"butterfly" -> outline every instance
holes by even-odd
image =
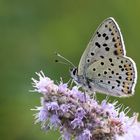
[[[115,20],[111,17],[105,19],[97,29],[87,46],[80,60],[78,67],[75,67],[70,70],[71,77],[75,80],[74,81],[80,85],[89,92],[91,93],[98,92],[113,96],[123,97],[127,97],[133,95],[137,79],[137,71],[135,63],[132,59],[126,56],[125,46],[123,40],[121,32],[119,27]]]

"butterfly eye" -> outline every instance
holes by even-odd
[[[73,75],[76,75],[77,71],[77,68],[73,69]]]

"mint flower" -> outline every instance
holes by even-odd
[[[35,119],[36,119],[35,123],[41,123],[41,128],[47,131],[52,130],[50,129],[56,130],[56,129],[60,131],[62,140],[69,140],[73,139],[78,140],[140,140],[140,123],[137,121],[138,115],[137,113],[134,113],[132,117],[127,116],[129,108],[122,109],[122,105],[119,105],[117,101],[110,102],[106,99],[100,103],[95,99],[91,98],[88,94],[83,92],[79,90],[77,86],[75,86],[70,89],[66,83],[60,82],[60,84],[55,84],[54,81],[44,75],[42,71],[39,73],[35,73],[39,76],[39,80],[32,79],[33,83],[34,91],[42,94],[41,101],[41,106],[36,108],[37,113],[35,115]]]

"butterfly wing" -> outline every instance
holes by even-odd
[[[131,58],[124,56],[126,55],[125,48],[119,27],[113,18],[109,18],[105,20],[104,20],[100,26],[97,29],[90,41],[80,60],[80,62],[78,68],[78,76],[83,75],[87,80],[91,91],[96,91],[104,93],[115,96],[129,96],[133,94],[134,92],[135,85],[137,78],[137,72],[135,64]]]
[[[136,81],[137,77],[137,73],[135,64],[131,58],[125,57],[124,56],[120,57],[113,56],[112,58],[111,56],[104,59],[101,59],[90,65],[86,71],[86,76],[87,78],[90,82],[90,86],[94,88],[94,91],[96,91],[107,94],[115,96],[128,96],[133,95]]]
[[[81,58],[80,61],[78,68],[78,75],[83,75],[89,66],[93,63],[101,59],[103,59],[109,55],[121,56],[125,55],[125,48],[123,43],[123,39],[121,35],[120,30],[117,24],[114,19],[110,17],[110,18],[107,19],[103,21],[101,25],[99,26],[88,44],[88,45]]]

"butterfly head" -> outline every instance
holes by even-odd
[[[78,68],[76,67],[72,68],[70,68],[70,73],[72,78],[76,81],[78,80]]]
[[[89,84],[89,80],[85,77],[83,76],[85,75],[79,75],[78,72],[78,68],[76,67],[72,68],[70,70],[71,77],[74,79],[74,82],[82,87],[87,90],[91,89],[91,86]]]

